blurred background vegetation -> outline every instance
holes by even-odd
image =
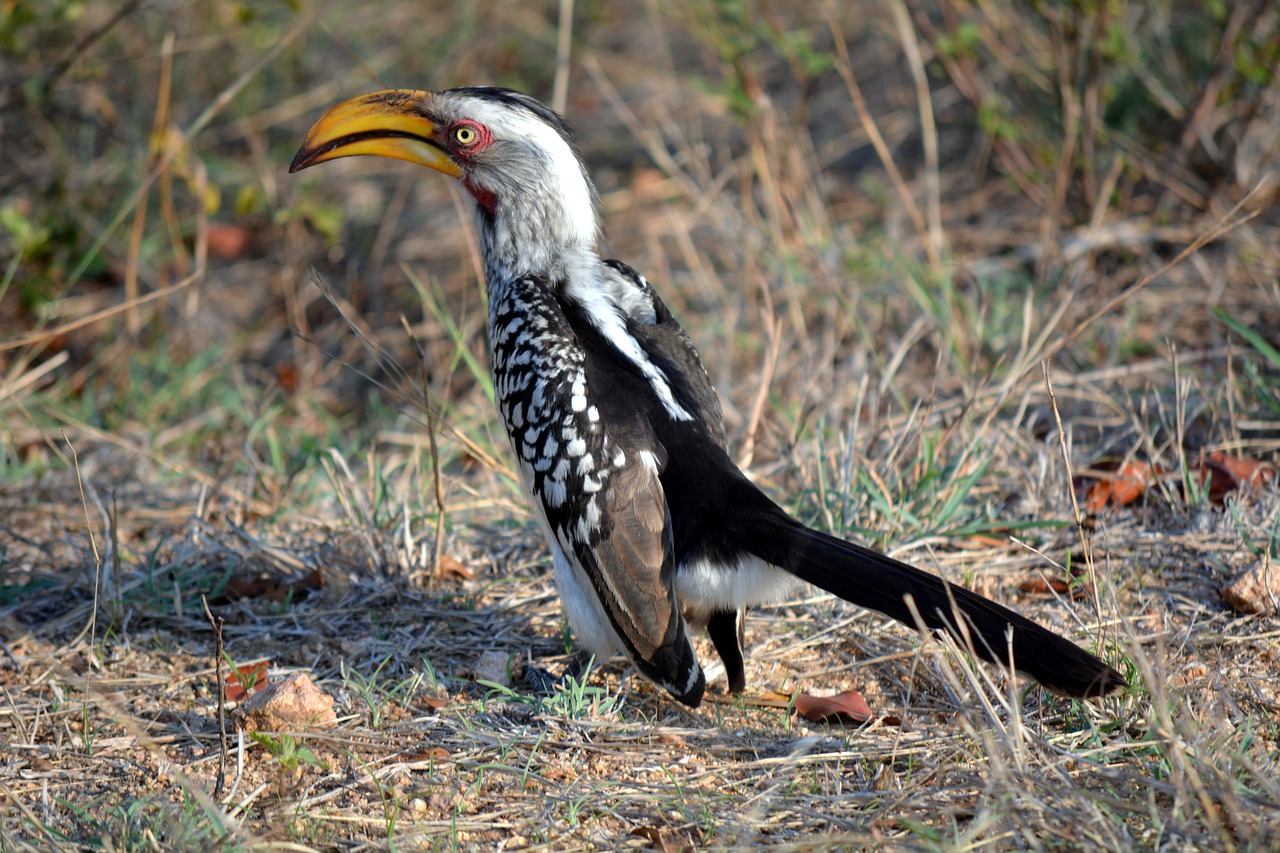
[[[579,4],[563,45],[560,6],[503,1],[362,3],[9,0],[0,11],[0,114],[4,141],[0,174],[0,369],[0,471],[21,481],[65,454],[52,439],[60,418],[112,433],[129,428],[155,452],[215,460],[240,451],[298,457],[330,442],[353,442],[387,423],[382,407],[399,405],[360,378],[383,375],[306,274],[313,266],[403,365],[413,362],[397,316],[405,312],[427,344],[434,388],[456,403],[476,384],[458,349],[483,354],[481,310],[465,217],[446,183],[387,163],[358,163],[289,177],[284,170],[305,128],[329,102],[372,88],[499,84],[551,99],[559,53],[567,55],[567,111],[605,196],[613,253],[648,271],[693,328],[741,437],[772,321],[784,342],[775,375],[802,368],[808,376],[783,432],[796,429],[804,405],[846,406],[857,375],[911,338],[906,367],[887,385],[903,399],[1012,367],[1009,355],[1073,293],[1062,330],[1152,272],[1206,232],[1261,181],[1245,208],[1263,215],[1175,269],[1071,342],[1065,355],[1077,366],[1110,366],[1175,345],[1197,349],[1223,344],[1225,328],[1205,309],[1214,305],[1275,340],[1277,86],[1280,34],[1274,3],[1080,2],[742,2],[738,0]],[[407,278],[438,298],[434,314]]]

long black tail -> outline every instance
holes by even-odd
[[[875,610],[914,628],[918,617],[930,630],[945,630],[982,659],[1007,666],[1011,658],[1017,670],[1033,678],[1053,692],[1076,698],[1097,697],[1123,685],[1123,676],[1094,655],[1015,612],[969,590],[867,548],[813,530],[784,515],[771,518],[751,536],[753,552],[766,561],[849,602]],[[959,630],[957,615],[964,617],[965,630]],[[907,600],[914,602],[914,613]]]

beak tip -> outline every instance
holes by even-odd
[[[305,146],[297,152],[290,165],[288,171],[290,175],[308,167],[311,153]]]

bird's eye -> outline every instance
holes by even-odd
[[[453,136],[456,143],[462,146],[469,146],[477,142],[478,134],[475,128],[467,125],[461,125],[453,129]]]

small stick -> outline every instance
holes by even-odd
[[[761,288],[764,304],[761,310],[762,318],[767,334],[767,345],[759,383],[749,416],[745,433],[744,446],[738,463],[741,468],[750,468],[754,455],[757,432],[767,398],[769,389],[775,370],[781,344],[781,323],[776,316],[773,300],[768,285],[762,283]]]
[[[553,86],[552,108],[557,112],[563,114],[566,109],[569,79],[574,9],[574,0],[560,0],[557,36],[556,67]]]
[[[435,503],[438,512],[433,551],[431,573],[434,578],[440,577],[446,507],[438,458],[437,431],[437,413],[430,400],[429,378],[425,351],[421,343],[414,334],[406,318],[402,314],[400,319],[408,337],[415,348],[420,369],[424,404],[428,419],[427,430],[430,450]]]
[[[1056,423],[1062,455],[1064,462],[1068,492],[1070,496],[1076,528],[1081,542],[1083,554],[1089,575],[1089,582],[1094,592],[1092,597],[1098,625],[1102,624],[1101,605],[1095,567],[1091,545],[1083,522],[1074,488],[1071,462],[1061,418],[1056,398],[1048,371],[1047,360],[1042,360],[1041,365],[1047,391]]]
[[[207,603],[206,596],[201,594],[202,605],[207,618],[215,634],[215,665],[219,731],[220,736],[218,769],[213,793],[215,798],[220,797],[225,781],[225,766],[228,749],[225,708],[225,689],[222,671],[224,648],[222,628],[224,620],[222,617],[214,617]]]
[[[117,492],[113,487],[111,494],[110,528],[111,546],[109,554],[112,572],[112,583],[114,587],[114,618],[123,620],[125,616],[125,607],[123,598],[124,588],[120,556],[120,543],[118,517]]]

